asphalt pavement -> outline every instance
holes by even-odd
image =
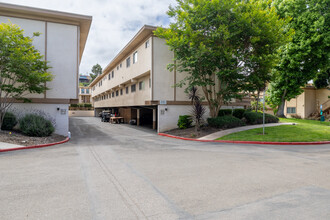
[[[51,147],[0,153],[0,219],[155,219],[326,219],[330,219],[330,145],[277,146],[267,145],[247,145],[216,143],[204,143],[180,140],[159,136],[150,129],[120,124],[101,123],[99,118],[70,118],[70,130],[73,138],[67,143]]]

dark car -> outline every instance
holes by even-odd
[[[110,111],[102,111],[101,114],[101,122],[109,122],[110,120],[110,113],[111,115]]]

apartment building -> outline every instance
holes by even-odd
[[[70,103],[78,103],[78,80],[79,66],[84,50],[92,19],[92,17],[88,16],[36,8],[3,3],[0,3],[0,22],[5,23],[10,22],[17,25],[23,29],[26,36],[32,36],[34,32],[41,32],[40,36],[34,39],[33,44],[40,52],[51,67],[50,71],[54,78],[52,81],[47,83],[49,90],[42,94],[33,94],[29,96],[31,103],[23,103],[17,99],[10,110],[11,111],[20,115],[28,113],[33,113],[40,114],[52,121],[55,126],[55,133],[67,136],[69,128],[68,109]]]
[[[330,113],[330,88],[318,89],[311,85],[308,85],[303,88],[304,92],[295,98],[290,100],[291,101],[286,101],[285,106],[284,113],[286,117],[289,117],[294,114],[301,116],[303,118],[307,118],[311,116],[311,114],[315,113],[319,113],[321,105],[322,105],[322,109],[324,113],[329,115]]]
[[[147,125],[160,132],[176,128],[179,115],[190,114],[191,110],[191,104],[184,89],[173,86],[186,76],[182,73],[177,73],[175,70],[171,72],[167,69],[167,65],[173,61],[173,52],[170,51],[164,40],[152,35],[156,27],[144,25],[133,38],[109,64],[104,68],[103,73],[96,78],[90,85],[92,92],[92,96],[96,116],[103,110],[108,109],[117,113],[124,118],[126,123],[133,119],[137,120],[137,125]],[[247,105],[250,103],[233,103],[232,106],[240,106]]]

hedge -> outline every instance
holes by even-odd
[[[259,112],[255,112],[249,111],[244,113],[244,118],[246,119],[246,123],[249,124],[253,125],[256,124],[262,124],[263,122],[263,114]],[[279,119],[275,116],[268,114],[265,113],[265,123],[275,123],[279,122]]]
[[[219,128],[231,128],[243,126],[245,125],[245,123],[239,119],[233,116],[229,115],[227,115],[223,116],[214,118],[208,118],[207,121],[209,125],[209,126]]]

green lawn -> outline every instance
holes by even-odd
[[[227,135],[217,139],[218,140],[229,140],[252,141],[262,141],[285,142],[300,142],[323,141],[330,141],[330,122],[323,122],[311,120],[295,119],[280,119],[280,122],[291,122],[298,123],[295,125],[283,125],[275,127],[266,127],[265,130],[266,134],[262,136],[262,128],[254,129],[235,133]]]

